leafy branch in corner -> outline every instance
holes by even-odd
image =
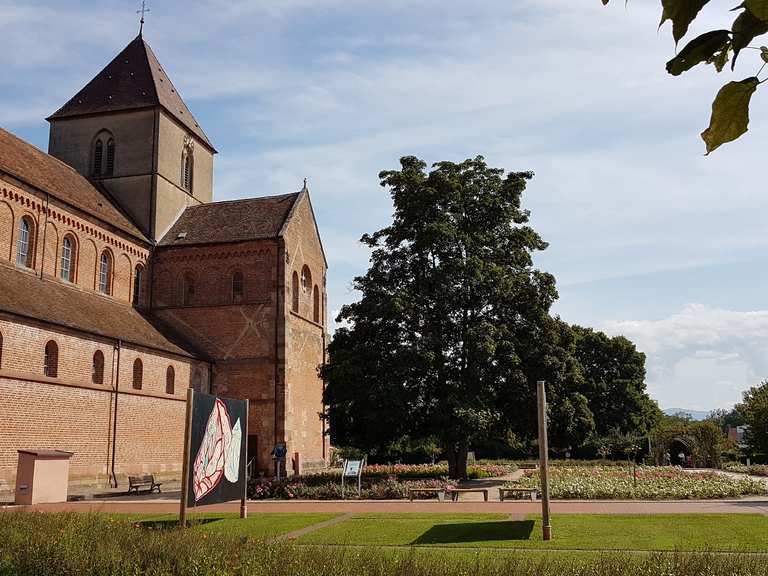
[[[749,45],[755,38],[768,33],[768,0],[745,0],[730,12],[739,12],[729,29],[711,30],[692,39],[667,63],[666,68],[671,75],[678,76],[700,64],[712,64],[717,72],[721,72],[730,61],[733,71],[740,53],[747,48],[758,51],[763,62],[755,75],[740,81],[731,81],[721,88],[712,105],[712,112],[709,126],[701,135],[709,154],[723,144],[737,139],[748,131],[749,117],[749,108],[752,96],[763,81],[759,77],[768,62],[768,47],[764,46],[758,48]],[[710,0],[661,0],[662,12],[660,27],[668,21],[672,22],[672,33],[676,46],[687,34],[691,24]],[[601,0],[603,5],[609,4],[610,0]]]

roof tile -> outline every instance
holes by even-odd
[[[159,243],[160,246],[173,246],[233,242],[260,239],[277,238],[293,207],[302,193],[298,192],[282,195],[211,203],[188,207]]]
[[[54,197],[146,242],[146,238],[131,220],[110,200],[108,196],[70,166],[47,154],[0,127],[0,169],[31,186],[47,193]]]
[[[163,69],[154,53],[140,34],[81,90],[58,110],[50,116],[49,120],[67,117],[160,106],[167,110],[173,117],[198,137],[202,142],[213,150],[213,146]]]
[[[200,354],[187,342],[154,319],[145,316],[132,307],[109,298],[49,279],[42,279],[34,275],[7,265],[0,265],[0,311],[33,318],[42,321],[142,346],[180,355],[195,357]]]

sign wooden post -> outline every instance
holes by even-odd
[[[539,467],[542,501],[543,540],[547,541],[552,539],[550,516],[549,474],[548,465],[547,411],[545,381],[537,381],[537,388],[538,412],[538,438],[540,463]]]
[[[186,518],[190,468],[189,466],[191,443],[191,437],[192,419],[194,396],[194,390],[190,387],[187,391],[186,412],[185,424],[184,445],[182,475],[181,500],[180,504],[179,523],[182,528],[186,528]]]
[[[246,519],[248,514],[247,507],[247,498],[248,480],[248,476],[246,475],[246,480],[244,484],[243,495],[241,500],[240,511],[240,519]],[[248,399],[246,399],[246,411],[245,409],[246,416],[247,420],[250,414],[249,409],[250,408]],[[244,439],[246,446],[245,453],[248,454],[247,441],[248,443],[248,436],[246,435]],[[246,473],[247,475],[247,464],[246,466]]]

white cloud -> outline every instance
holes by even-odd
[[[768,377],[768,311],[741,312],[716,308],[700,304],[689,304],[678,313],[659,320],[614,321],[605,323],[602,327],[608,334],[625,336],[637,344],[638,349],[647,354],[648,383],[650,393],[665,407],[680,407],[698,409],[726,408],[741,400],[741,392]]]

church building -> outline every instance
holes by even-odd
[[[318,374],[326,344],[326,261],[306,184],[299,192],[229,201],[213,202],[214,146],[193,116],[141,33],[80,91],[51,116],[48,154],[0,127],[0,493],[14,490],[18,450],[54,449],[72,452],[70,482],[103,486],[126,486],[126,476],[144,472],[178,480],[181,470],[186,389],[249,400],[248,459],[252,472],[273,473],[272,448],[280,441],[288,445],[288,472],[324,466],[329,452],[321,416],[323,383]]]

